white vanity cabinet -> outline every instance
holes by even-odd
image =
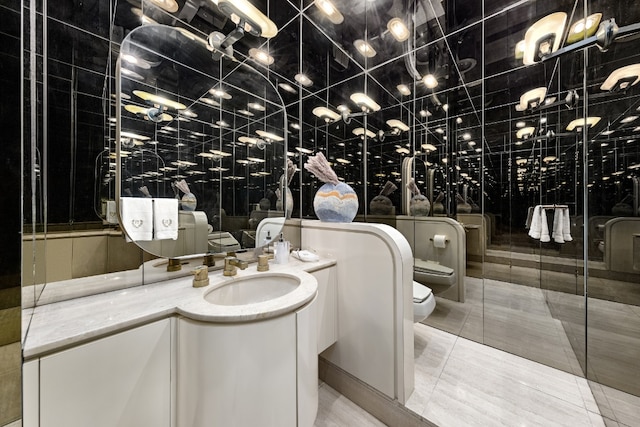
[[[315,299],[295,312],[272,318],[240,323],[207,323],[184,318],[178,318],[177,335],[178,356],[177,373],[177,426],[266,427],[312,427],[317,411],[317,348]]]
[[[322,352],[337,341],[338,332],[337,319],[337,276],[336,265],[329,267],[314,271],[310,273],[317,281],[318,285],[317,306],[318,304],[317,312],[318,354]]]
[[[26,378],[24,391],[26,408],[23,426],[80,427],[110,427],[171,426],[171,319],[164,319],[46,356],[25,363]]]

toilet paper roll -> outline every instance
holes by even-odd
[[[434,247],[439,248],[445,248],[446,246],[446,242],[447,240],[445,235],[434,235],[433,239]]]

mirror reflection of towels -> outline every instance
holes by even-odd
[[[121,197],[121,213],[123,225],[129,238],[135,241],[148,241],[153,239],[153,206],[152,199],[145,198],[125,197]]]
[[[154,239],[158,240],[167,239],[177,240],[178,236],[178,219],[179,201],[174,198],[153,198],[154,208]]]

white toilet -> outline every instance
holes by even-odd
[[[454,270],[450,268],[431,261],[427,261],[415,258],[414,261],[413,302],[414,308],[414,323],[421,322],[431,314],[435,307],[436,303],[433,291],[441,292],[447,289],[456,283],[456,276]]]
[[[413,301],[414,323],[418,323],[424,320],[432,313],[435,308],[436,303],[434,295],[430,288],[413,280]]]

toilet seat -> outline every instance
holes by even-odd
[[[414,323],[421,322],[431,314],[435,308],[436,303],[434,294],[430,288],[413,280],[413,311]]]
[[[456,276],[455,271],[451,268],[432,261],[427,261],[419,259],[414,259],[414,272],[413,276],[414,280],[422,284],[437,288],[435,292],[440,292],[456,283]]]

